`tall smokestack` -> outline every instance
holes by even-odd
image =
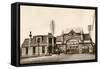
[[[50,30],[52,34],[53,36],[55,31],[55,26],[54,21],[53,19],[50,24]]]
[[[81,40],[83,40],[83,33],[84,35],[83,29],[81,29]]]
[[[88,25],[88,29],[90,37],[91,37],[92,25]]]

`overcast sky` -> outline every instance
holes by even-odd
[[[68,32],[69,29],[73,28],[77,28],[84,29],[82,30],[86,33],[88,33],[88,25],[92,25],[93,23],[94,10],[78,9],[66,8],[62,8],[46,7],[41,7],[37,6],[39,7],[33,6],[21,6],[20,13],[21,11],[20,15],[21,13],[20,17],[21,17],[20,21],[21,19],[21,30],[20,34],[21,36],[20,40],[22,45],[22,41],[23,42],[25,38],[29,38],[29,32],[32,31],[32,35],[34,36],[35,35],[41,35],[48,34],[49,31],[50,33],[50,24],[53,19],[55,23],[55,33],[54,35],[56,36],[61,34],[64,29],[64,32]],[[94,39],[95,33],[93,32],[95,32],[93,29],[91,36],[94,42],[95,41],[95,37]]]

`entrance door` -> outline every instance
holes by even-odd
[[[49,38],[49,42],[48,53],[51,54],[52,52],[52,38]]]
[[[66,40],[67,48],[67,53],[72,53],[70,54],[79,53],[79,41],[76,39],[71,39],[67,41]]]

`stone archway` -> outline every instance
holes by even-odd
[[[68,54],[69,53],[70,54],[79,53],[79,39],[74,38],[66,40],[66,53]]]

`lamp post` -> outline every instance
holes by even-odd
[[[32,37],[32,33],[30,31],[29,35],[30,39],[29,37],[29,43],[28,52],[28,56],[31,56],[30,52],[31,54],[31,45]]]
[[[30,31],[29,37],[30,37],[29,42],[29,46],[30,48],[32,37],[32,33]]]

